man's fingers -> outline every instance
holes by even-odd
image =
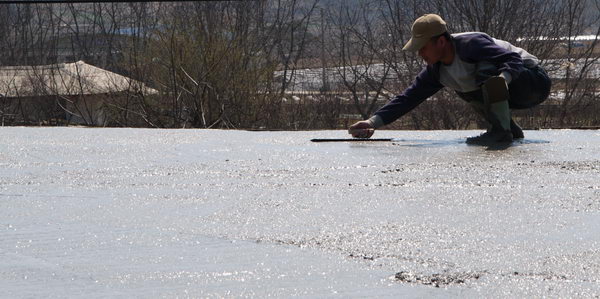
[[[358,137],[364,134],[365,129],[361,128],[351,128],[349,131],[354,137]]]
[[[361,138],[368,138],[372,136],[374,132],[374,129],[370,128],[361,128],[359,129],[351,129],[349,130],[350,134],[354,137]]]
[[[374,129],[372,124],[368,121],[359,121],[350,126],[348,130],[348,133],[357,138],[368,138],[372,136],[374,132]]]

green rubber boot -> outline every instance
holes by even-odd
[[[508,87],[504,78],[497,76],[489,79],[483,84],[482,88],[484,99],[485,117],[491,127],[484,133],[478,136],[467,138],[466,143],[471,144],[487,145],[497,143],[510,143],[514,140],[511,128],[512,121],[508,101],[509,96]]]

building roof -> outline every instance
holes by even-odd
[[[49,65],[27,66],[10,66],[0,67],[0,96],[7,97],[23,97],[59,95],[63,96],[74,95],[86,95],[131,92],[141,92],[146,95],[159,93],[155,90],[146,86],[141,82],[88,64],[82,61],[73,63],[65,63]]]
[[[530,40],[537,41],[564,41],[562,42],[569,41],[591,41],[600,40],[600,35],[576,35],[578,36],[574,36],[552,37],[548,36],[528,37],[523,37],[517,38],[517,41],[526,41]]]

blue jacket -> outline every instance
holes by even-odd
[[[452,37],[455,48],[455,55],[467,63],[472,63],[487,62],[493,64],[500,73],[507,72],[513,79],[517,77],[524,68],[523,60],[520,54],[498,44],[503,43],[515,49],[523,50],[510,45],[507,42],[495,40],[485,33],[474,33],[457,34]],[[426,66],[418,75],[413,83],[402,93],[396,96],[389,102],[373,114],[380,117],[384,124],[389,124],[410,111],[444,87],[440,82],[440,71],[441,61],[435,64]],[[530,57],[536,58],[525,52]],[[484,82],[478,82],[479,85]]]

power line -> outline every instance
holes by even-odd
[[[73,3],[130,3],[151,2],[206,2],[199,0],[155,0],[149,1],[115,0],[0,0],[0,4],[50,4]]]

